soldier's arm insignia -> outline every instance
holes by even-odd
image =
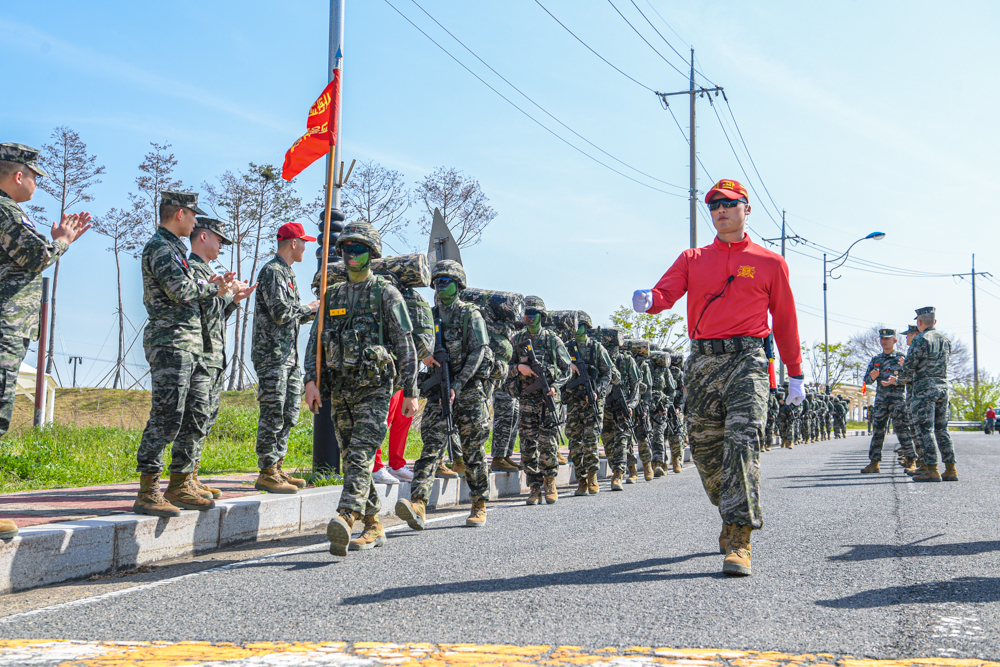
[[[346,315],[346,308],[339,308],[337,309],[331,309],[328,315],[333,317]]]
[[[736,277],[743,277],[752,278],[754,277],[755,267],[751,266],[744,266],[739,267]]]
[[[189,267],[186,261],[181,257],[177,254],[175,252],[174,257],[174,258],[180,265],[186,269],[190,268]]]
[[[22,224],[23,224],[33,229],[35,229],[35,227],[34,223],[29,220],[26,216],[22,214],[22,218],[21,220]]]

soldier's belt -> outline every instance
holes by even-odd
[[[715,355],[737,353],[747,350],[762,348],[764,344],[763,339],[754,337],[733,337],[735,338],[709,340],[699,339],[692,341],[692,349],[702,354],[709,355]]]

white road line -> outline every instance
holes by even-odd
[[[325,543],[290,550],[250,560],[242,561],[158,581],[58,604],[0,618],[0,624],[8,624],[20,619],[32,616],[95,603],[133,593],[157,588],[197,577],[254,565],[274,559],[305,553],[326,551],[329,547]],[[425,523],[435,523],[467,515],[464,511],[427,519]],[[491,511],[499,508],[523,505],[524,501],[492,506],[486,510]],[[385,528],[385,532],[395,532],[409,527],[405,524]],[[568,493],[560,497],[571,495]]]

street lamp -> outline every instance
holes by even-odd
[[[846,262],[852,248],[858,243],[865,240],[881,240],[885,238],[885,233],[881,232],[872,232],[866,236],[853,242],[843,254],[831,260],[830,263],[838,263],[829,269],[827,269],[827,253],[823,254],[824,269],[823,292],[824,314],[824,339],[825,369],[825,392],[828,396],[831,390],[830,385],[829,352],[828,324],[827,307],[827,277],[834,279],[839,279],[839,276],[833,276],[832,272],[842,266]]]

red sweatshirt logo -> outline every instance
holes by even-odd
[[[755,267],[751,266],[746,266],[744,265],[739,267],[736,277],[742,277],[753,278],[754,276]]]

